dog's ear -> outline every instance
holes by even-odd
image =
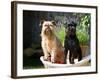
[[[44,22],[44,20],[41,20],[39,26],[42,27],[42,25]]]
[[[51,21],[53,25],[55,25],[56,27],[56,22],[55,21]]]

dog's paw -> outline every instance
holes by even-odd
[[[51,62],[51,56],[50,56],[47,58],[49,62],[50,60]]]
[[[48,57],[44,57],[44,60],[47,61],[51,61],[51,57],[49,55]]]
[[[43,57],[43,58],[46,62],[48,59],[47,57]]]

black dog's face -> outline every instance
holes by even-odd
[[[73,36],[74,35],[76,34],[76,27],[74,26],[68,26],[68,34]]]
[[[66,28],[66,34],[70,36],[72,36],[76,35],[76,23],[72,22],[73,23],[68,24]]]

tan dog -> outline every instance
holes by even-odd
[[[63,64],[64,62],[64,57],[65,59],[64,53],[64,49],[60,41],[56,36],[54,33],[54,32],[56,25],[54,21],[44,21],[41,23],[42,29],[41,34],[42,40],[42,42],[41,43],[44,55],[44,60],[46,60],[50,61],[54,63],[58,63]]]

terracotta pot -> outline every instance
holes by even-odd
[[[82,56],[85,57],[88,55],[89,55],[89,46],[87,45],[80,45],[82,52]]]

